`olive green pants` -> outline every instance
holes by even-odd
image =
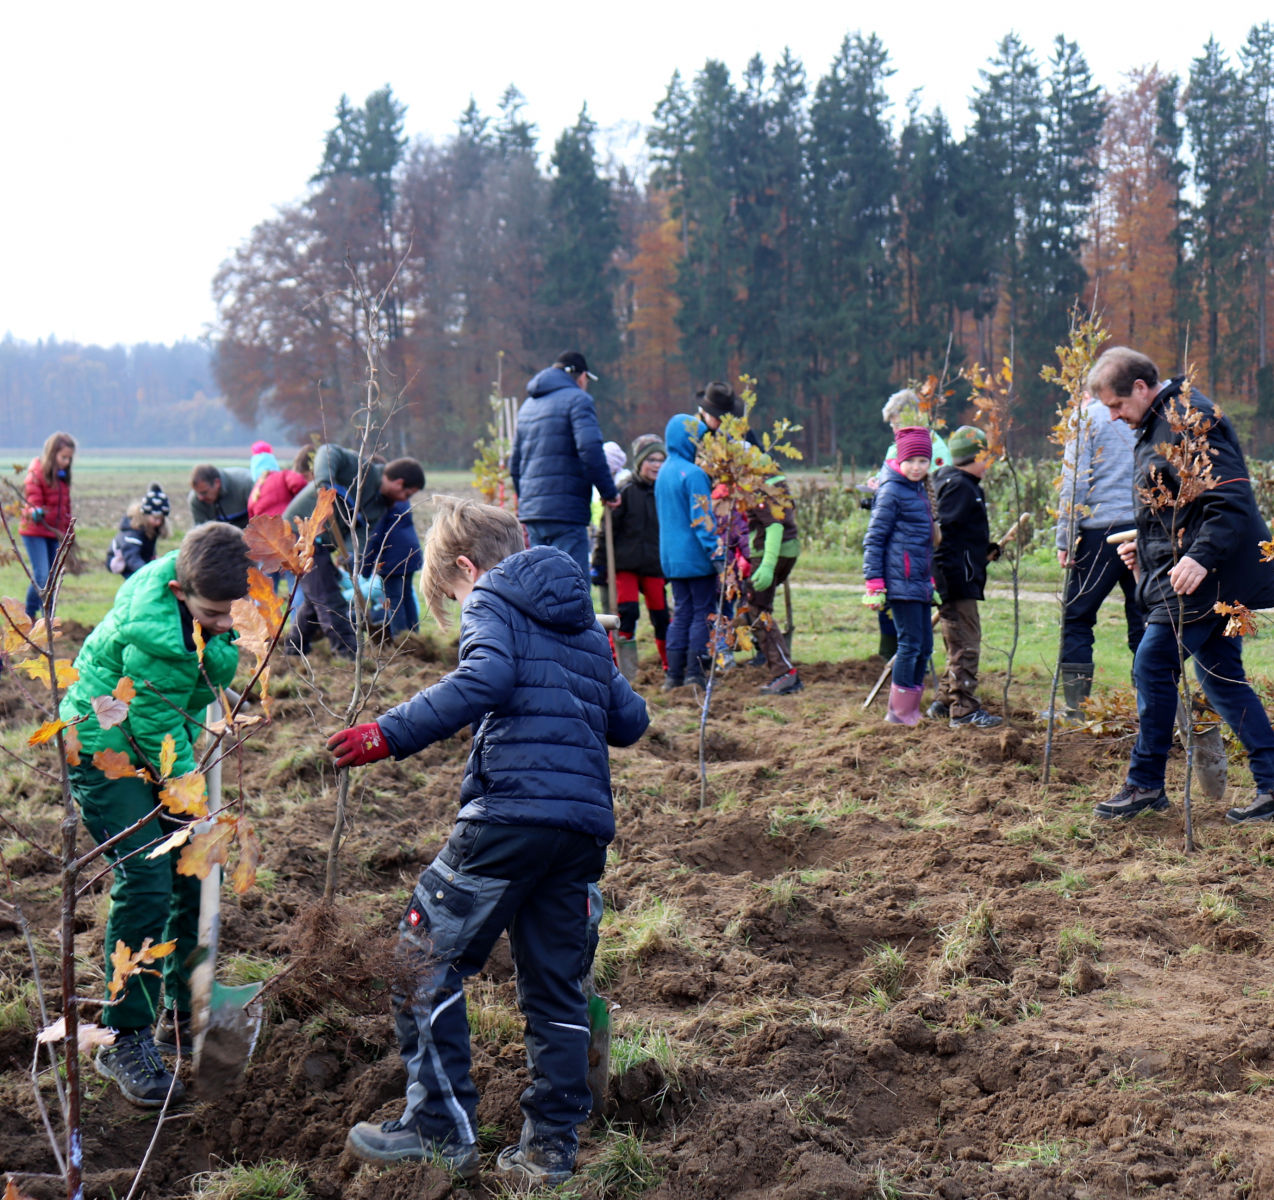
[[[146,850],[127,858],[129,854],[182,826],[162,815],[109,850],[104,857],[112,864],[114,878],[105,935],[104,970],[108,983],[114,974],[109,958],[119,940],[135,953],[148,936],[153,944],[176,939],[177,949],[154,965],[162,975],[166,1005],[184,1012],[190,1009],[188,973],[183,964],[196,947],[201,883],[196,877],[176,874],[180,849],[150,860]],[[137,778],[110,780],[97,769],[84,764],[70,769],[71,789],[87,828],[97,843],[107,840],[149,813],[157,803],[158,788]],[[131,1029],[151,1025],[156,1016],[161,978],[145,972],[131,976],[116,1002],[104,1006],[101,1024],[112,1028]],[[101,868],[94,864],[88,868],[88,878]]]

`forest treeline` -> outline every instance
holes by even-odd
[[[50,339],[27,344],[7,336],[0,343],[0,441],[10,449],[39,447],[54,428],[70,432],[87,447],[228,446],[243,444],[252,434],[224,405],[213,377],[209,347],[196,341],[104,347]]]
[[[1042,448],[1057,399],[1037,375],[1066,335],[1072,305],[1097,303],[1116,339],[1141,346],[1172,372],[1188,358],[1200,368],[1199,382],[1263,437],[1274,411],[1267,300],[1274,193],[1274,25],[1256,25],[1233,59],[1210,40],[1181,79],[1150,66],[1132,70],[1112,94],[1098,88],[1079,46],[1059,37],[1042,58],[1013,34],[1001,40],[972,97],[968,131],[958,137],[942,111],[922,111],[918,98],[895,115],[886,94],[890,55],[875,36],[848,35],[826,74],[814,82],[790,53],[768,66],[756,57],[739,78],[711,60],[689,81],[675,75],[648,128],[649,170],[641,183],[603,157],[587,108],[541,162],[515,87],[489,117],[471,102],[446,144],[403,138],[403,109],[387,86],[357,108],[343,98],[308,195],[256,229],[215,279],[221,321],[215,370],[231,407],[247,421],[269,411],[301,430],[341,428],[356,403],[363,366],[362,341],[346,257],[372,290],[384,288],[398,267],[383,318],[387,368],[406,405],[401,434],[436,461],[465,462],[483,429],[500,351],[506,396],[563,348],[582,348],[602,380],[595,387],[605,428],[620,437],[656,428],[704,381],[746,372],[758,378],[762,416],[788,414],[803,424],[807,457],[875,455],[887,438],[878,413],[890,390],[912,378],[1013,358],[1024,448]]]

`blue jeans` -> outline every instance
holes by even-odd
[[[890,608],[897,631],[898,645],[892,671],[892,681],[897,687],[918,688],[923,686],[927,665],[932,654],[934,642],[930,603],[922,601],[906,601],[890,600]]]
[[[718,578],[715,573],[707,576],[670,579],[674,612],[667,634],[666,650],[674,657],[681,653],[685,654],[685,675],[692,677],[706,673],[707,667],[705,663],[709,633],[708,620],[715,611],[718,599]]]
[[[531,546],[547,545],[555,547],[570,555],[578,564],[587,583],[590,579],[588,527],[585,525],[546,521],[530,521],[525,524]]]
[[[1224,637],[1225,618],[1189,622],[1182,628],[1182,641],[1187,657],[1193,657],[1196,678],[1214,709],[1237,736],[1248,753],[1251,770],[1259,792],[1274,792],[1274,731],[1263,706],[1246,679],[1242,661],[1242,639]],[[1176,629],[1169,623],[1149,623],[1138,648],[1133,669],[1137,689],[1140,730],[1132,754],[1126,781],[1140,789],[1158,788],[1164,785],[1166,761],[1172,742],[1180,674]]]
[[[404,1124],[415,1126],[426,1139],[463,1144],[476,1143],[478,1094],[470,1076],[470,1033],[466,1015],[464,980],[481,969],[501,932],[507,930],[517,977],[517,1001],[526,1021],[525,1042],[530,1083],[521,1096],[521,1109],[535,1136],[575,1149],[577,1125],[586,1119],[592,1105],[587,1083],[590,1021],[581,981],[588,975],[596,945],[594,918],[607,849],[597,837],[563,829],[459,821],[435,862],[421,874],[400,928],[399,952],[422,970],[414,995],[394,994],[393,1007],[407,1082]]]
[[[26,535],[22,536],[30,561],[34,583],[28,586],[25,608],[28,616],[34,619],[41,608],[41,595],[47,583],[53,561],[56,556],[59,544],[58,540],[50,537]]]
[[[390,631],[394,636],[407,630],[416,631],[419,626],[419,612],[414,584],[414,572],[407,575],[388,576],[383,578],[385,593],[385,606],[390,615]]]

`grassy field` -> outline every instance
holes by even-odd
[[[122,580],[103,567],[106,549],[127,503],[141,496],[152,479],[161,483],[173,501],[176,530],[170,549],[190,523],[186,503],[190,469],[200,460],[183,455],[84,455],[76,460],[73,496],[81,543],[90,568],[84,575],[67,578],[60,610],[63,616],[92,626],[108,609]],[[858,553],[805,553],[797,570],[792,591],[796,657],[800,661],[836,661],[874,654],[878,641],[876,617],[861,601],[861,557]],[[1021,603],[1021,628],[1015,670],[1033,704],[1046,691],[1057,652],[1059,605],[1040,597],[1054,594],[1062,576],[1047,538],[1038,537],[1023,561],[1021,588],[1033,597]],[[1130,658],[1125,641],[1121,593],[1116,592],[1101,611],[1095,657],[1098,686],[1127,686]],[[996,695],[1012,638],[1013,608],[1011,600],[997,597],[983,604],[983,672],[989,697]],[[435,492],[468,493],[470,478],[467,472],[429,470],[425,499],[416,500],[416,523],[423,531],[432,513],[427,497]],[[1244,654],[1251,675],[1274,675],[1274,640],[1267,637],[1248,638]],[[23,599],[27,585],[20,567],[0,567],[0,595]],[[992,564],[989,586],[999,594],[1012,586],[1006,565]],[[639,627],[643,657],[654,652],[645,620]],[[212,456],[214,464],[226,466],[244,465],[247,456]],[[0,463],[20,462],[16,452],[0,450]],[[940,637],[934,655],[938,671],[944,667]]]

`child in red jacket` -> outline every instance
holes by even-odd
[[[46,440],[41,456],[32,460],[25,481],[25,502],[20,532],[31,563],[32,582],[28,589],[25,606],[28,616],[34,619],[42,607],[42,594],[61,541],[69,529],[71,518],[70,486],[72,461],[77,445],[74,438],[64,432],[56,432]]]

